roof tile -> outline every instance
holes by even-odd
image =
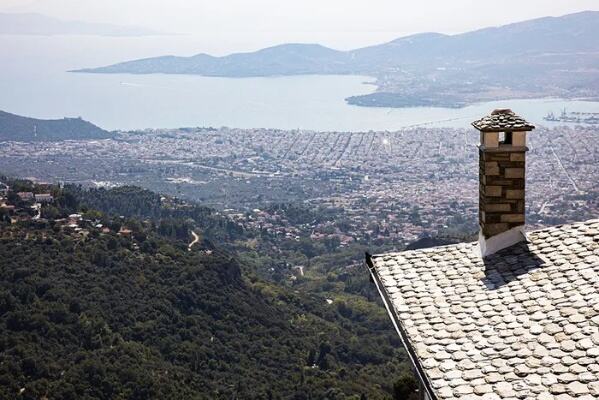
[[[484,132],[500,132],[529,131],[535,129],[534,125],[530,124],[521,117],[515,114],[512,110],[506,109],[496,109],[491,114],[473,122],[472,125],[477,129]]]
[[[599,219],[582,223],[554,227],[528,233],[529,242],[516,245],[483,259],[476,253],[476,243],[470,243],[372,256],[371,270],[408,347],[412,349],[426,381],[438,399],[502,399],[523,398],[535,400],[564,398],[581,400],[599,396],[599,260]]]

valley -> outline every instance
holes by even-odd
[[[0,278],[0,400],[439,400],[590,399],[599,394],[599,296],[597,290],[599,263],[599,11],[592,1],[557,0],[542,5],[509,0],[498,5],[467,1],[441,2],[228,2],[72,0],[26,2],[11,0],[0,6]]]
[[[8,142],[0,143],[0,169],[11,176],[30,177],[43,181],[75,183],[90,187],[139,186],[220,209],[223,214],[244,225],[264,229],[290,239],[308,238],[318,241],[331,240],[343,247],[353,243],[385,243],[401,247],[425,237],[468,235],[476,232],[476,218],[478,178],[476,171],[478,136],[475,130],[447,128],[414,128],[391,132],[365,132],[359,133],[274,130],[270,129],[186,128],[185,129],[118,132],[113,139],[38,143]],[[599,132],[593,125],[535,130],[530,139],[527,209],[530,225],[536,227],[588,218],[597,213],[597,136]],[[268,210],[282,204],[298,205],[324,218],[318,225],[307,219],[299,225]]]
[[[201,392],[207,398],[292,398],[385,399],[403,393],[414,393],[415,385],[405,353],[363,268],[363,253],[428,247],[475,239],[478,179],[476,172],[478,136],[474,130],[447,128],[415,128],[392,132],[327,132],[216,128],[186,128],[172,130],[120,131],[109,139],[48,142],[0,142],[0,170],[7,175],[33,180],[1,178],[11,189],[0,208],[0,252],[5,255],[0,268],[17,268],[19,280],[6,272],[0,286],[6,333],[28,343],[18,349],[5,337],[6,368],[0,367],[0,379],[10,383],[7,394],[20,390],[35,394],[50,390],[62,398],[79,395],[89,385],[99,385],[85,374],[94,369],[115,389],[133,381],[135,390],[145,386],[149,392],[131,392],[131,396],[175,398]],[[527,209],[530,228],[592,218],[599,210],[597,180],[597,127],[577,126],[535,130],[530,136]],[[76,360],[66,356],[73,343],[51,339],[59,334],[84,343]],[[163,377],[160,385],[145,385],[147,375],[134,364]],[[76,288],[87,288],[94,281],[94,298]],[[29,205],[32,199],[46,199],[50,193],[51,203]],[[53,341],[42,349],[31,343],[32,334],[38,342]],[[48,265],[53,274],[29,265]],[[54,282],[65,289],[47,290]],[[73,297],[81,298],[77,305],[67,304]],[[115,305],[114,293],[126,303]],[[14,298],[15,290],[30,297]],[[143,353],[153,354],[151,359],[139,359]],[[269,382],[275,371],[280,380]],[[115,368],[105,366],[114,357]]]

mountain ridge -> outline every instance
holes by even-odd
[[[374,107],[442,106],[447,107],[461,107],[477,102],[521,98],[559,97],[594,100],[599,99],[599,71],[595,67],[599,61],[599,11],[587,11],[558,17],[546,17],[452,35],[430,32],[411,35],[380,44],[347,51],[336,50],[317,44],[291,43],[268,47],[260,50],[217,57],[202,53],[187,57],[175,56],[164,56],[128,61],[102,67],[80,69],[71,72],[148,74],[152,73],[185,74],[219,77],[253,77],[326,74],[349,75],[367,75],[376,77],[377,91],[371,94],[351,96],[346,99],[349,104]]]
[[[588,34],[599,34],[599,11],[585,11],[558,17],[545,17],[494,27],[489,27],[458,34],[450,35],[434,32],[424,32],[397,38],[388,42],[346,51],[338,50],[315,43],[287,43],[271,46],[254,51],[234,53],[223,56],[214,56],[204,53],[199,53],[188,57],[171,55],[152,57],[127,61],[102,67],[77,69],[71,72],[118,73],[177,73],[162,69],[159,65],[155,66],[144,64],[167,57],[182,62],[201,58],[209,61],[226,63],[233,60],[245,61],[250,57],[256,57],[265,54],[279,56],[285,53],[296,56],[301,54],[305,57],[317,56],[334,57],[336,61],[349,62],[357,57],[391,49],[414,50],[409,48],[424,43],[432,47],[425,55],[431,50],[439,51],[441,46],[456,46],[455,42],[462,40],[469,40],[483,34],[489,39],[493,39],[496,45],[506,42],[505,33],[521,35],[523,30],[535,33],[542,33],[550,28],[555,28],[564,25],[564,21],[573,22],[574,26],[568,26],[566,30],[572,38],[584,28],[592,28],[590,32],[581,32]],[[353,66],[337,66],[338,73],[343,73],[345,69],[355,72],[365,72],[370,68],[359,67]],[[507,45],[504,49],[496,47],[486,49],[497,55],[499,50],[509,50],[514,48]],[[588,41],[588,49],[599,50],[599,46],[593,41]],[[230,71],[225,68],[216,76],[233,76]],[[191,70],[186,73],[199,74],[204,74],[199,65],[196,70]],[[248,76],[268,76],[268,71],[264,71]],[[552,47],[557,43],[564,45],[563,41],[551,43]],[[520,47],[515,50],[521,50],[523,45],[519,37]],[[319,54],[315,54],[315,50],[319,50]],[[126,69],[131,66],[136,69]],[[285,66],[291,70],[292,66]],[[405,54],[411,56],[415,54]]]

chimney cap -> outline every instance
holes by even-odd
[[[507,109],[507,108],[505,109],[496,109],[491,112],[491,115],[498,115],[502,114],[507,115],[515,115],[515,114],[511,109]]]
[[[531,124],[516,114],[510,109],[496,109],[491,112],[491,114],[473,122],[472,121],[472,126],[483,132],[507,132],[530,131],[536,128]]]

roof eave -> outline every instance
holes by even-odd
[[[407,333],[401,324],[396,314],[392,310],[391,305],[391,301],[388,297],[387,293],[383,290],[383,285],[374,267],[373,256],[366,251],[366,258],[365,262],[373,281],[382,300],[395,329],[399,336],[406,350],[414,368],[420,380],[430,399],[431,400],[438,400],[438,398],[434,392],[431,383],[426,375],[422,366],[414,349],[409,342]]]
[[[526,132],[531,131],[535,129],[535,127],[531,125],[529,125],[521,127],[515,127],[497,128],[493,128],[481,127],[481,126],[474,123],[470,124],[476,129],[482,132]]]

